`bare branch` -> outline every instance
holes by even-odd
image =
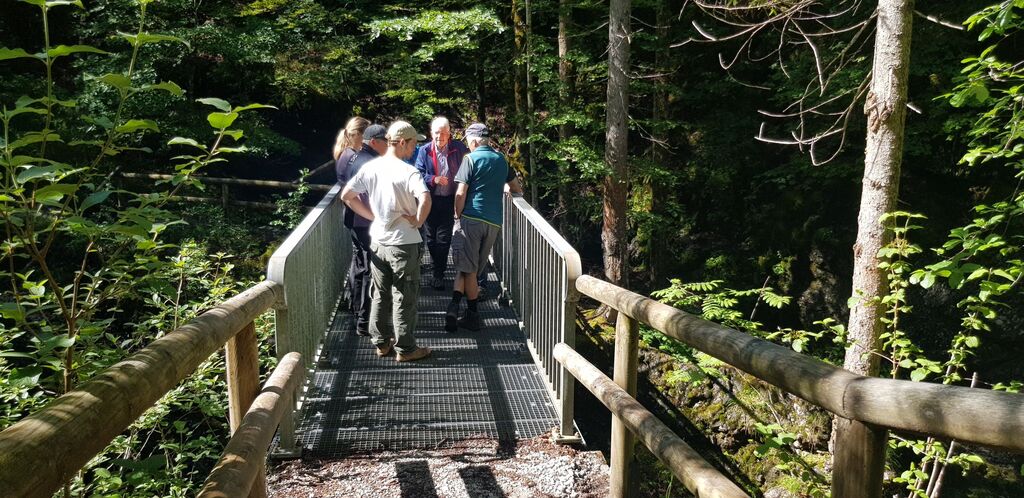
[[[954,29],[960,31],[964,31],[965,27],[960,24],[955,24],[951,22],[942,20],[936,16],[932,15],[925,14],[918,10],[914,10],[914,14],[920,17],[932,22],[948,28]]]

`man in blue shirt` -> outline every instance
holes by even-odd
[[[443,289],[443,278],[447,267],[449,251],[452,239],[454,199],[456,189],[455,178],[464,156],[469,151],[461,141],[451,139],[450,123],[446,117],[436,117],[431,124],[432,141],[418,149],[415,165],[420,172],[431,194],[432,200],[431,212],[424,226],[424,237],[433,263],[431,285],[435,290]]]
[[[482,324],[477,307],[479,292],[477,276],[484,266],[493,245],[500,232],[503,218],[502,195],[507,184],[510,193],[521,193],[521,187],[515,174],[502,155],[490,147],[489,129],[481,123],[474,123],[466,129],[466,139],[469,145],[470,153],[464,157],[455,177],[457,188],[454,201],[455,229],[452,240],[453,263],[457,272],[453,288],[453,295],[446,311],[445,329],[451,333],[461,327],[473,331],[479,331]],[[464,295],[467,299],[467,310],[463,318],[458,318],[461,300]]]

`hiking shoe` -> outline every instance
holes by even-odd
[[[391,341],[389,340],[384,344],[380,345],[376,345],[376,353],[378,357],[383,357],[389,355],[393,349]]]
[[[457,324],[458,316],[458,303],[450,303],[446,311],[445,318],[445,325],[444,329],[448,332],[456,332],[458,328]]]
[[[420,347],[410,353],[406,354],[397,353],[396,358],[396,362],[406,362],[419,360],[430,356],[431,352],[430,348],[426,347]]]
[[[480,331],[482,324],[479,313],[477,312],[467,310],[466,315],[457,321],[457,327],[473,331]]]
[[[444,285],[443,278],[434,276],[432,279],[430,285],[435,290],[444,290]]]

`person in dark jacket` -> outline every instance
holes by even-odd
[[[414,165],[420,172],[431,194],[432,200],[432,208],[424,228],[426,243],[433,264],[430,285],[438,291],[444,288],[443,279],[447,266],[453,227],[454,199],[456,190],[455,177],[464,157],[469,151],[465,144],[451,138],[450,122],[444,117],[436,117],[431,124],[431,141],[419,149]]]
[[[369,336],[370,298],[371,281],[370,270],[370,241],[369,229],[371,221],[360,216],[351,209],[346,209],[344,217],[344,225],[349,228],[353,245],[353,256],[350,264],[348,281],[351,291],[351,309],[356,318],[356,334],[363,336]],[[337,164],[338,182],[344,185],[357,174],[364,164],[381,155],[387,150],[386,129],[383,125],[375,124],[366,127],[362,137],[361,149],[352,154],[341,154],[341,158],[347,158],[345,164]],[[361,194],[362,201],[366,202],[366,194]]]

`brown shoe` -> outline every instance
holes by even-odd
[[[376,346],[376,353],[378,357],[383,357],[388,355],[393,351],[392,343],[390,340],[384,344]]]
[[[397,353],[396,358],[396,362],[406,362],[419,360],[430,356],[431,352],[430,348],[426,347],[420,347],[410,353],[406,354]]]

